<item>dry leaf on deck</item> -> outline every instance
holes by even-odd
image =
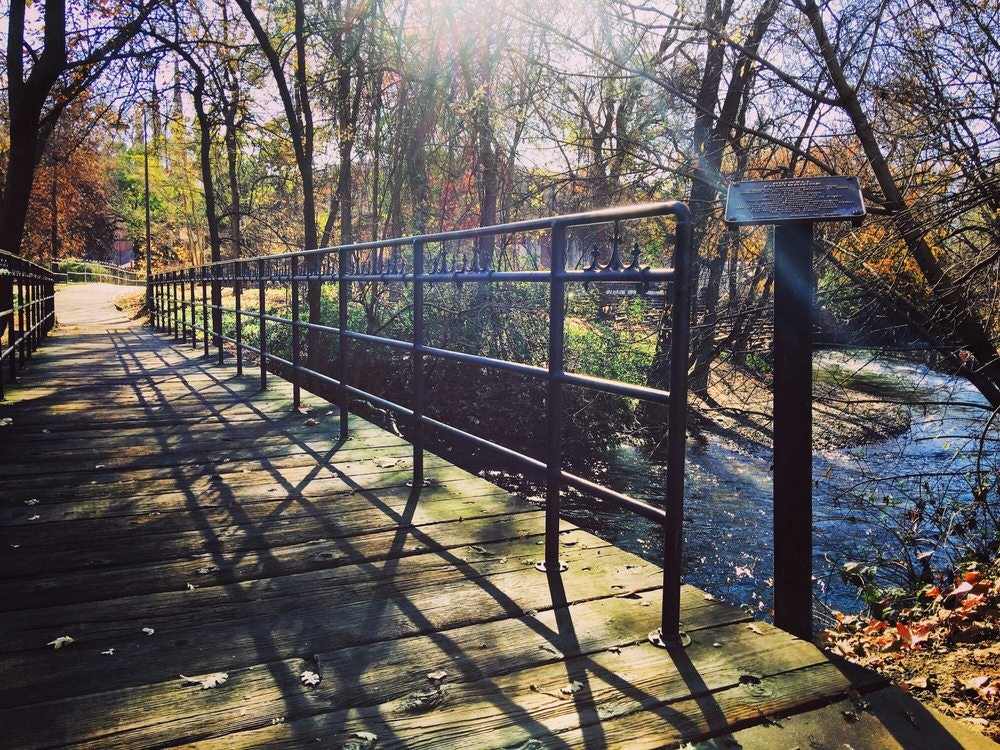
[[[300,679],[304,685],[313,686],[320,684],[320,677],[317,673],[307,670],[306,670],[301,673]]]
[[[567,686],[563,687],[560,692],[564,694],[569,695],[574,694],[578,692],[583,688],[583,684],[580,682],[575,680],[570,682]]]
[[[191,684],[200,684],[203,689],[213,688],[222,684],[228,680],[228,673],[218,672],[202,676],[193,678],[180,675],[182,679]]]
[[[53,646],[54,649],[59,649],[65,645],[70,644],[74,642],[73,638],[69,636],[60,636],[55,639],[47,644]]]

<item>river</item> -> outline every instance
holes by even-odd
[[[896,385],[897,396],[912,399],[915,395],[924,403],[911,407],[911,428],[895,438],[866,446],[814,452],[814,570],[816,595],[829,606],[841,611],[855,612],[863,608],[855,587],[845,583],[836,568],[846,561],[870,561],[880,550],[892,557],[894,537],[914,529],[914,548],[921,551],[936,549],[927,528],[941,525],[929,518],[929,509],[915,518],[914,507],[945,491],[964,504],[971,498],[967,481],[960,477],[925,476],[966,468],[973,462],[979,435],[989,414],[985,399],[965,379],[943,375],[923,365],[825,352],[817,357],[814,365],[853,369]],[[684,581],[766,617],[771,609],[772,537],[771,455],[713,437],[706,445],[689,441],[684,531]],[[577,499],[564,505],[564,515],[620,546],[653,561],[661,560],[662,544],[657,525],[592,501]],[[625,444],[613,451],[604,484],[655,504],[661,504],[665,469],[639,447]],[[919,474],[924,476],[870,484],[869,478]],[[939,568],[951,550],[937,546],[933,563]],[[844,494],[853,488],[856,497],[868,497],[859,504]],[[880,575],[890,570],[883,564]]]

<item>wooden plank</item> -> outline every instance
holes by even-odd
[[[777,717],[775,721],[719,737],[698,747],[710,748],[757,747],[832,747],[828,738],[838,738],[842,746],[883,750],[910,750],[914,748],[932,748],[936,750],[996,750],[998,745],[980,733],[942,714],[894,688],[888,688],[787,717]]]
[[[287,721],[353,706],[391,701],[430,687],[426,673],[441,668],[449,671],[449,683],[457,679],[481,679],[576,656],[629,646],[648,623],[648,612],[630,600],[611,597],[574,605],[568,612],[550,611],[441,631],[429,635],[342,649],[307,660],[293,659],[235,671],[224,688],[210,695],[174,680],[127,690],[105,692],[36,705],[31,713],[16,709],[0,710],[0,721],[20,747],[37,748],[55,745],[71,725],[77,748],[101,748],[112,742],[118,748],[146,747],[180,737],[193,739],[267,726],[275,719]],[[704,611],[705,628],[746,617],[734,609],[711,605],[694,589],[684,591],[684,609]],[[298,677],[306,668],[321,675],[320,685],[305,687]],[[208,726],[202,718],[209,698],[213,722]],[[50,716],[54,719],[41,723],[39,716]]]
[[[419,528],[443,521],[464,523],[475,520],[488,527],[496,518],[515,512],[532,512],[530,507],[504,510],[504,496],[490,495],[482,496],[466,495],[420,502],[413,513],[406,508],[402,492],[397,489],[367,496],[359,502],[386,503],[381,520],[373,514],[350,523],[342,522],[333,530],[328,526],[301,533],[305,541],[242,551],[238,566],[220,566],[218,552],[208,551],[171,560],[157,559],[151,562],[109,567],[112,561],[101,558],[101,549],[79,556],[75,569],[47,559],[40,565],[32,565],[16,579],[9,570],[8,580],[0,581],[0,610],[33,608],[107,599],[143,593],[186,590],[188,583],[198,586],[246,581],[276,575],[287,575],[364,560],[377,561],[400,529]],[[344,545],[331,540],[363,534],[358,527],[366,525],[364,533],[372,537],[343,550]],[[468,526],[461,531],[471,536],[479,531],[475,526]]]
[[[203,748],[298,747],[305,737],[343,742],[363,731],[378,736],[378,748],[407,748],[616,747],[668,747],[691,733],[696,726],[714,721],[717,711],[750,713],[758,717],[786,696],[808,688],[840,695],[850,687],[846,680],[835,680],[823,655],[815,647],[766,626],[764,635],[751,634],[743,623],[714,626],[694,632],[692,645],[679,654],[658,649],[646,642],[560,660],[485,679],[444,683],[437,698],[411,694],[375,705],[359,706],[297,721],[263,725],[259,729],[184,746]],[[627,720],[630,726],[613,741],[605,742]]]
[[[351,644],[379,641],[552,608],[549,590],[538,583],[545,578],[526,563],[539,558],[538,537],[509,541],[489,557],[479,560],[473,545],[454,551],[420,554],[375,564],[342,567],[225,586],[118,599],[110,603],[87,604],[10,613],[4,617],[4,652],[0,666],[9,677],[0,687],[0,706],[166,679],[176,670],[190,674],[320,652]],[[651,581],[623,565],[633,558],[610,548],[591,550],[574,548],[563,553],[582,571],[566,583],[566,601],[580,601],[619,594],[608,581],[623,581],[618,586],[656,586],[658,575]],[[121,649],[141,668],[135,673],[105,675],[96,671],[107,648]],[[68,654],[43,646],[63,634],[76,639]],[[647,611],[651,630],[659,614],[639,597],[635,605]],[[145,638],[140,628],[152,627],[159,637]],[[399,548],[413,542],[403,533],[397,539]]]
[[[96,324],[58,330],[0,414],[14,419],[0,437],[0,466],[19,481],[0,501],[0,522],[7,544],[0,552],[0,722],[9,747],[300,747],[320,741],[365,747],[359,732],[378,734],[378,748],[664,747],[687,741],[737,740],[782,745],[767,723],[787,714],[790,738],[821,742],[844,737],[828,703],[883,686],[882,680],[831,661],[811,645],[761,623],[748,628],[746,615],[685,586],[681,617],[694,642],[682,651],[659,651],[645,637],[659,623],[661,570],[565,523],[560,556],[571,566],[563,575],[545,575],[532,566],[542,555],[542,512],[434,456],[426,458],[432,483],[415,501],[409,487],[410,448],[403,440],[352,417],[354,439],[340,445],[335,410],[317,397],[310,417],[291,409],[291,387],[275,379],[265,393],[187,345],[169,342],[111,315]],[[905,740],[895,697],[873,701],[872,741]],[[205,691],[178,676],[227,671],[227,683]],[[305,686],[298,677],[306,668],[321,676],[319,686]],[[45,645],[63,634],[76,640],[59,651]]]

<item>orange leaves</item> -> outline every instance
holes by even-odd
[[[939,586],[931,586],[921,592],[920,600],[929,604],[924,616],[903,619],[892,624],[880,619],[836,613],[837,626],[821,633],[821,638],[845,656],[859,660],[882,660],[888,658],[900,658],[905,652],[944,648],[949,644],[978,642],[993,635],[1000,626],[1000,588],[991,591],[992,582],[976,570],[959,574],[953,587],[943,592]]]

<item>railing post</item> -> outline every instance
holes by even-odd
[[[340,424],[340,440],[346,440],[348,436],[349,410],[349,393],[347,389],[348,369],[347,351],[348,339],[346,335],[348,320],[348,304],[350,292],[350,284],[347,278],[348,272],[348,250],[340,249],[338,257],[338,378],[340,382],[339,394]]]
[[[180,327],[181,331],[181,342],[187,342],[187,317],[186,296],[185,285],[182,280],[180,287],[180,311],[181,323]],[[192,329],[194,314],[192,308]],[[182,276],[187,273],[186,271],[182,271]]]
[[[208,312],[208,282],[207,284],[208,269],[202,265],[201,271],[202,317],[203,351],[205,357],[208,357],[210,352]]]
[[[191,334],[192,338],[191,343],[192,349],[197,349],[197,328],[195,323],[197,311],[196,296],[196,292],[195,269],[192,268],[185,271],[188,280],[190,291],[190,304],[189,302],[191,321]]]
[[[42,283],[46,300],[45,303],[45,310],[46,318],[45,327],[46,335],[51,331],[55,323],[54,281],[51,275],[44,278]]]
[[[265,260],[261,258],[257,260],[259,297],[258,301],[259,341],[260,385],[261,391],[267,388],[267,348],[266,321],[265,317],[266,311],[265,278]]]
[[[25,332],[26,330],[25,285],[23,277],[20,273],[17,277],[17,305],[18,333],[19,339],[18,343],[20,362],[20,367],[24,368],[26,361],[26,354],[27,344]]]
[[[545,536],[545,551],[544,570],[555,574],[566,567],[559,559],[559,540],[562,455],[562,384],[560,379],[564,371],[565,320],[565,280],[567,228],[563,222],[554,222],[551,232],[551,278],[550,287],[547,398],[547,434]]]
[[[299,372],[300,360],[299,301],[299,291],[297,278],[299,269],[298,256],[293,255],[290,259],[291,311],[291,320],[292,372],[291,377],[293,388],[293,408],[298,409],[301,403],[301,390]]]
[[[15,269],[7,269],[11,273],[0,276],[0,313],[5,313],[9,309],[11,314],[0,317],[0,353],[10,348],[10,381],[12,385],[16,380],[17,354],[15,346],[16,313],[15,296],[14,291],[15,281],[19,276]],[[0,367],[0,398],[4,398],[2,367]],[[3,335],[6,330],[8,334],[7,347],[3,343]],[[0,356],[0,366],[2,366],[2,355]]]
[[[223,315],[221,307],[222,301],[221,273],[222,267],[217,263],[212,266],[212,325],[214,341],[217,349],[218,364],[223,364],[224,358],[224,349],[222,336],[223,320]]]
[[[413,382],[413,419],[411,440],[413,448],[413,488],[421,488],[424,483],[424,431],[422,421],[424,410],[425,391],[423,362],[424,350],[424,284],[422,277],[424,270],[424,243],[416,240],[413,244],[413,348],[412,352]]]
[[[243,357],[242,348],[243,336],[242,313],[242,286],[243,264],[242,260],[236,259],[234,267],[234,285],[235,319],[236,357],[237,377],[243,376]]]
[[[674,281],[674,304],[671,337],[668,416],[667,467],[665,486],[665,498],[663,584],[661,622],[658,645],[669,647],[687,646],[691,639],[681,630],[680,613],[680,594],[683,557],[683,523],[687,397],[687,375],[689,359],[690,291],[691,281],[691,218],[685,206],[677,214],[675,246],[673,257]]]
[[[37,302],[38,298],[37,289],[37,284],[32,274],[28,281],[29,327],[29,335],[28,356],[29,361],[37,347],[37,323],[38,317]]]
[[[776,226],[774,237],[774,359],[773,436],[774,611],[776,626],[806,640],[812,639],[812,317],[813,276],[812,259],[813,223],[806,221]]]
[[[170,285],[170,314],[169,331],[173,336],[175,342],[179,339],[178,319],[179,315],[178,308],[178,283],[183,287],[184,279],[180,271],[169,271]]]
[[[152,317],[154,328],[162,331],[163,327],[163,282],[161,273],[156,276],[154,290],[155,297],[154,300],[153,317]]]

